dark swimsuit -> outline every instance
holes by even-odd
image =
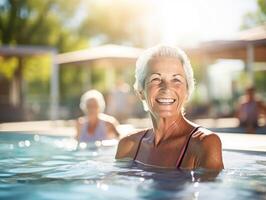
[[[197,127],[195,127],[190,134],[187,140],[183,146],[181,150],[181,153],[177,160],[176,164],[176,168],[179,169],[181,165],[183,159],[187,150],[189,143],[190,139],[195,132],[201,127],[199,126]],[[148,133],[149,129],[148,130],[147,129],[141,138],[139,142],[138,147],[136,153],[134,157],[134,161],[136,161],[137,156],[141,145],[143,139],[146,135]]]

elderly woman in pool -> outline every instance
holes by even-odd
[[[223,169],[221,142],[218,136],[210,131],[193,123],[184,117],[184,106],[191,95],[194,88],[194,81],[192,68],[186,54],[181,50],[175,47],[159,45],[145,51],[138,59],[136,64],[135,81],[134,87],[138,95],[143,102],[150,115],[154,128],[141,131],[123,138],[119,143],[116,155],[116,159],[120,159],[127,158],[132,159],[139,163],[150,166],[168,168],[177,168],[188,169],[203,168],[217,170]]]
[[[117,122],[116,119],[109,115],[103,114],[105,107],[105,102],[103,96],[99,91],[95,90],[90,90],[81,95],[80,106],[81,110],[84,112],[85,116],[78,118],[76,126],[77,130],[76,139],[80,142],[92,142],[110,139],[117,138],[120,136],[116,129]]]

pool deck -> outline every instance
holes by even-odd
[[[4,123],[0,123],[0,135],[2,131],[3,132],[15,132],[27,134],[38,134],[42,135],[61,136],[66,136],[73,137],[75,134],[75,122],[72,120],[61,120],[51,121],[47,120],[49,121],[34,121],[16,122]]]
[[[260,134],[235,133],[236,127],[230,127],[228,123],[231,123],[231,126],[235,126],[235,121],[231,120],[227,120],[227,126],[222,127],[221,124],[226,125],[226,120],[223,124],[220,119],[220,121],[216,122],[212,120],[212,122],[205,121],[197,121],[197,123],[202,125],[206,127],[205,124],[209,124],[211,127],[207,127],[215,131],[220,136],[224,150],[238,150],[255,151],[266,152],[266,128],[262,128]],[[0,123],[0,133],[13,132],[29,134],[38,134],[45,135],[58,136],[75,137],[75,121],[71,120],[66,121],[62,120],[58,120],[56,121],[36,121],[26,122],[4,123]],[[123,124],[118,127],[119,133],[120,131],[122,137],[127,134],[134,130],[134,126],[127,124]]]

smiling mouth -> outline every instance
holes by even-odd
[[[156,102],[162,105],[169,105],[173,104],[176,100],[177,99],[167,98],[158,98],[157,97]]]

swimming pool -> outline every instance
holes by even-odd
[[[74,142],[70,139],[59,137],[52,137],[27,134],[0,133],[0,199],[60,199],[64,200],[73,199],[175,199],[258,199],[266,199],[266,152],[223,151],[225,168],[215,179],[211,174],[201,171],[160,170],[139,166],[134,166],[127,162],[115,162],[114,157],[116,149],[115,142],[103,143],[98,143],[91,145],[82,144],[77,149]]]

